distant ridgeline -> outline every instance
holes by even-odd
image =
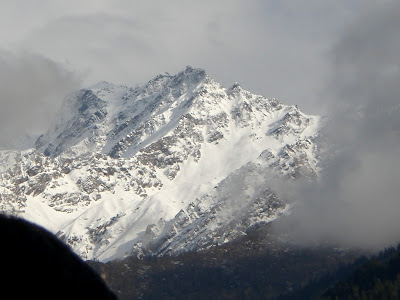
[[[0,234],[2,242],[0,249],[2,278],[0,285],[3,294],[8,294],[7,299],[116,299],[115,295],[111,293],[98,275],[64,244],[50,233],[43,229],[26,221],[12,217],[0,216]]]

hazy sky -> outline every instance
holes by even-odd
[[[276,97],[289,104],[297,104],[307,113],[319,113],[321,109],[321,91],[327,72],[327,53],[345,26],[350,23],[366,7],[363,0],[301,0],[254,0],[246,1],[232,0],[206,1],[179,0],[163,1],[91,0],[81,1],[41,0],[32,2],[28,0],[3,0],[0,15],[0,80],[0,147],[11,148],[26,140],[25,133],[39,133],[46,129],[67,93],[103,80],[119,84],[133,85],[146,82],[161,73],[168,72],[174,74],[184,69],[186,65],[203,68],[213,78],[227,87],[238,81],[245,89],[270,97]]]
[[[102,80],[129,85],[145,82],[160,73],[168,72],[174,74],[188,65],[205,69],[207,73],[227,87],[237,81],[246,89],[270,97],[277,97],[285,103],[296,104],[307,113],[327,113],[331,121],[326,129],[331,157],[318,185],[305,188],[299,193],[306,208],[304,215],[297,214],[308,239],[331,236],[347,243],[353,242],[371,246],[399,239],[400,217],[399,183],[400,158],[400,67],[400,2],[396,0],[256,0],[182,1],[88,0],[84,1],[38,0],[3,0],[0,15],[0,98],[0,146],[15,144],[15,139],[26,132],[44,130],[66,93]]]
[[[26,0],[3,0],[0,15],[0,25],[4,30],[0,34],[0,50],[13,52],[18,51],[30,52],[61,64],[81,77],[85,86],[102,80],[129,85],[147,81],[160,73],[168,72],[173,74],[181,70],[187,65],[203,68],[218,81],[228,87],[237,81],[250,91],[270,97],[276,97],[288,103],[297,104],[309,112],[317,112],[315,105],[320,97],[319,92],[326,69],[326,53],[342,30],[365,6],[365,0],[254,0],[246,1],[232,0],[206,1],[180,0],[162,1],[92,0],[80,1],[42,0],[33,2]]]
[[[295,215],[298,220],[299,241],[318,242],[330,240],[349,246],[360,246],[378,249],[391,245],[395,246],[400,240],[400,83],[400,1],[383,1],[371,9],[360,14],[346,29],[329,52],[329,79],[324,87],[325,95],[323,102],[327,109],[329,121],[323,132],[327,141],[325,158],[320,161],[324,166],[319,182],[301,186],[291,191],[294,198],[300,200],[301,206]]]

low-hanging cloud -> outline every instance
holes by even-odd
[[[46,130],[66,95],[80,87],[80,79],[75,73],[67,69],[61,65],[51,60],[41,56],[25,52],[15,53],[0,51],[0,149],[8,149],[29,147],[31,142],[30,138]]]
[[[372,248],[379,248],[400,242],[400,67],[400,19],[398,15],[400,5],[399,1],[387,1],[373,7],[348,28],[331,52],[331,80],[327,89],[327,112],[329,121],[322,134],[328,142],[324,163],[325,165],[318,183],[300,187],[293,196],[300,198],[300,204],[294,215],[299,227],[297,239],[304,242],[320,242],[327,241],[336,242],[346,246],[354,246]]]

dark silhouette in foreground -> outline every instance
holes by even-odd
[[[83,261],[64,244],[49,232],[38,226],[17,218],[0,215],[0,237],[1,241],[0,252],[2,279],[0,283],[1,289],[8,299],[98,299],[116,299],[115,295],[109,291],[102,279]]]

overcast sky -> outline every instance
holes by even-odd
[[[317,108],[326,68],[326,53],[343,28],[361,12],[367,0],[252,0],[248,1],[236,0],[202,1],[184,0],[157,1],[99,0],[71,1],[51,0],[30,1],[26,0],[3,0],[0,15],[0,47],[3,51],[33,53],[60,64],[80,77],[84,86],[93,84],[102,80],[129,85],[145,82],[160,73],[168,72],[174,74],[188,65],[205,69],[207,73],[227,87],[237,81],[248,90],[270,97],[276,97],[287,103],[297,104],[307,112],[312,113],[319,112]]]
[[[331,158],[326,167],[317,186],[295,190],[306,207],[304,215],[298,214],[301,226],[309,239],[331,236],[348,244],[353,242],[370,246],[381,246],[393,241],[400,241],[399,195],[400,161],[400,110],[399,105],[400,83],[400,2],[396,0],[237,0],[201,1],[69,0],[2,0],[0,16],[0,147],[15,144],[27,131],[38,132],[44,130],[67,93],[102,80],[129,85],[146,82],[161,72],[177,73],[187,65],[203,68],[213,78],[227,87],[237,81],[247,90],[270,97],[275,97],[288,104],[297,104],[306,113],[327,114],[330,120],[326,130]]]
[[[324,96],[320,103],[327,107],[328,123],[322,131],[327,141],[324,154],[319,160],[323,167],[318,181],[289,191],[300,207],[294,215],[298,221],[297,225],[299,241],[318,242],[330,240],[344,245],[380,249],[400,242],[400,184],[400,69],[400,0],[381,1],[370,9],[363,11],[349,24],[329,51],[328,79],[324,86]]]

